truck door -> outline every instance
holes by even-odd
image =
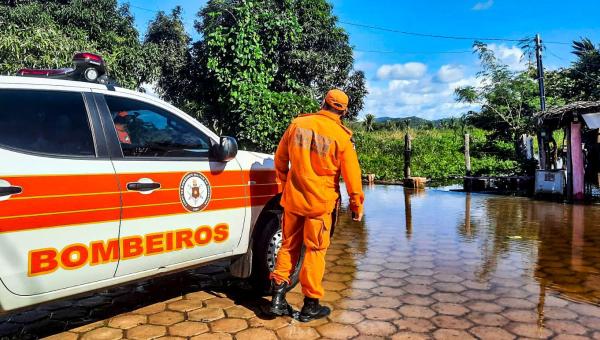
[[[237,161],[217,162],[209,160],[208,153],[213,139],[194,123],[157,101],[133,98],[107,91],[96,95],[99,105],[107,112],[101,113],[105,128],[114,126],[110,132],[114,141],[113,149],[118,149],[118,153],[114,155],[113,162],[122,192],[123,208],[120,234],[122,245],[121,259],[117,271],[117,276],[146,271],[155,271],[164,267],[191,264],[195,261],[230,253],[240,241],[245,215],[246,198],[241,169]]]
[[[32,85],[11,87],[5,84],[0,89],[0,279],[7,289],[17,295],[32,295],[111,278],[115,273],[118,260],[118,235],[120,219],[120,192],[113,167],[108,157],[106,142],[95,110],[90,92],[82,93],[80,88],[62,87],[58,90],[39,89]],[[107,240],[117,240],[116,252],[103,252]]]

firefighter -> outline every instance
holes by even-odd
[[[300,274],[304,303],[299,317],[300,321],[306,322],[329,315],[330,309],[319,304],[319,300],[325,295],[322,283],[325,266],[325,255],[330,242],[330,231],[332,227],[332,213],[340,197],[339,180],[341,174],[345,182],[354,221],[362,220],[364,195],[362,191],[361,173],[352,139],[352,132],[342,124],[341,118],[347,114],[348,96],[340,90],[334,89],[327,93],[319,112],[303,115],[293,120],[281,139],[275,155],[275,164],[277,175],[283,186],[281,204],[284,209],[283,224],[283,241],[277,257],[276,266],[270,277],[273,285],[273,294],[271,312],[275,315],[288,315],[291,309],[285,298],[294,264],[298,262],[302,245],[306,247],[303,263]]]

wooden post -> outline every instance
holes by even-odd
[[[404,191],[404,197],[405,213],[406,235],[407,239],[410,239],[412,235],[412,213],[411,200],[411,196],[413,193],[413,191],[408,189],[405,186]]]
[[[411,139],[408,133],[408,131],[405,136],[404,160],[404,178],[407,179],[411,177],[411,172],[410,168],[412,149],[411,143]]]
[[[469,134],[465,134],[464,139],[464,150],[465,160],[466,176],[471,176],[471,169],[470,150],[470,136]]]

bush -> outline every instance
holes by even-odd
[[[431,129],[417,130],[412,129],[408,131],[412,138],[411,175],[436,179],[444,179],[465,175],[464,150],[464,136],[462,131],[450,129]],[[366,132],[362,130],[357,130],[354,136],[360,164],[364,174],[371,173],[375,174],[377,179],[394,181],[403,179],[404,159],[404,131],[386,131]],[[494,175],[509,174],[518,171],[518,165],[514,158],[509,156],[513,153],[513,146],[507,143],[490,138],[490,132],[479,129],[471,129],[469,132],[471,136],[471,161],[473,174],[480,175]]]

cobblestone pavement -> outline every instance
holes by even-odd
[[[114,289],[73,300],[55,303],[31,311],[0,317],[0,334],[15,338],[47,336],[51,339],[180,339],[315,339],[319,338],[466,339],[510,339],[521,338],[600,339],[600,228],[595,221],[600,221],[600,207],[575,207],[510,198],[429,191],[419,193],[392,187],[377,187],[367,191],[367,221],[363,224],[353,224],[343,215],[327,257],[327,271],[324,282],[327,291],[324,303],[334,310],[329,318],[304,324],[286,317],[271,318],[266,312],[269,302],[267,298],[257,297],[246,288],[243,281],[228,279],[223,267],[215,266]],[[298,309],[303,299],[297,286],[287,297]]]

